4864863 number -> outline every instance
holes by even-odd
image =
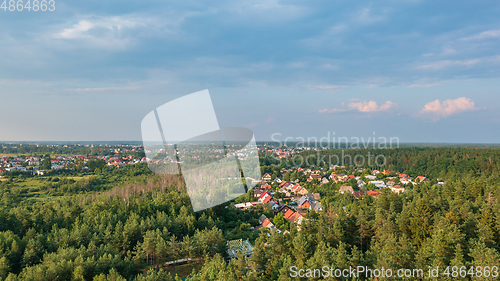
[[[32,11],[55,11],[55,0],[24,0],[26,1],[20,0],[4,0],[1,5],[0,8],[6,11],[25,11],[23,10]]]

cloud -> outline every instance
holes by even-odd
[[[63,45],[66,49],[70,44],[74,44],[79,47],[103,48],[114,49],[122,49],[131,45],[131,43],[137,42],[143,38],[138,38],[138,35],[147,37],[151,30],[158,30],[157,19],[149,19],[133,15],[126,15],[124,16],[88,16],[74,21],[70,24],[66,23],[62,26],[58,26],[49,36],[43,38],[49,38],[52,42],[54,38],[60,43],[66,43]],[[168,34],[168,29],[162,28]]]
[[[321,109],[320,108],[319,113],[329,113],[344,112],[347,110],[343,109],[333,108],[335,109]]]
[[[453,115],[468,111],[478,110],[479,108],[475,106],[474,102],[465,97],[461,97],[456,99],[447,99],[442,102],[438,99],[434,101],[427,103],[418,115],[425,117],[431,118],[435,122],[442,118],[446,118]]]
[[[332,92],[334,92],[338,90],[348,88],[347,86],[338,85],[334,85],[326,84],[325,85],[311,86],[309,86],[309,89],[318,90],[329,90]]]
[[[128,86],[126,87],[111,87],[93,88],[82,88],[70,89],[70,91],[83,92],[90,92],[99,91],[118,90],[132,90],[140,88],[137,86]]]
[[[424,84],[412,84],[407,87],[408,88],[426,88],[438,86],[444,83],[440,82],[436,82],[438,83]]]
[[[364,113],[372,112],[376,112],[387,111],[391,109],[397,108],[397,104],[390,101],[387,101],[383,104],[379,106],[376,101],[361,101],[357,102],[351,102],[348,104],[349,110],[353,111],[366,112]],[[343,112],[348,111],[348,109],[334,108],[332,109],[323,109],[319,110],[319,113],[330,113]],[[356,101],[359,99],[351,99],[351,101]],[[342,105],[344,105],[343,102]]]
[[[480,33],[476,35],[462,38],[461,40],[465,41],[478,40],[482,40],[487,39],[496,38],[500,37],[500,30],[489,30]]]
[[[55,35],[56,38],[60,38],[71,39],[87,37],[89,36],[89,35],[85,33],[96,26],[88,20],[81,20],[70,28],[66,28],[61,32]]]
[[[387,102],[380,106],[378,106],[377,102],[373,101],[364,101],[360,102],[353,102],[348,105],[350,109],[357,110],[360,112],[370,112],[387,111],[390,109],[396,108],[397,104],[390,101],[385,101]]]
[[[469,59],[467,60],[441,60],[434,62],[423,64],[417,67],[417,68],[421,69],[432,70],[439,70],[453,66],[464,66],[468,67],[477,64],[482,60],[478,59]]]

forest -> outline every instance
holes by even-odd
[[[355,153],[385,154],[387,161],[385,170],[429,177],[431,181],[411,186],[402,195],[384,189],[378,198],[367,196],[360,199],[330,190],[334,186],[307,186],[322,196],[323,213],[308,212],[302,225],[289,225],[289,233],[279,233],[266,228],[254,229],[261,213],[273,218],[273,212],[261,204],[256,210],[243,211],[232,208],[233,201],[199,212],[193,212],[181,175],[160,176],[152,174],[145,164],[128,165],[121,169],[103,167],[90,172],[58,174],[36,177],[20,174],[0,181],[0,280],[181,280],[181,276],[163,263],[189,257],[195,265],[187,276],[191,280],[318,280],[322,278],[292,278],[290,267],[307,268],[366,266],[372,268],[421,268],[425,271],[430,267],[500,267],[500,149],[447,147],[427,148],[406,147],[397,149],[349,151]],[[254,247],[251,257],[238,256],[235,260],[227,257],[226,240],[249,239]],[[261,161],[262,171],[282,176],[281,171],[286,165],[262,154]],[[467,275],[462,280],[498,280],[493,275],[480,277]],[[250,191],[235,201],[242,202],[255,199]],[[456,280],[461,278],[441,275],[437,280]],[[447,182],[444,186],[434,184],[438,180]],[[429,279],[411,277],[400,280]],[[333,150],[320,153],[339,153]]]

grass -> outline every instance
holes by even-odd
[[[0,153],[0,157],[7,156],[7,157],[16,156],[21,156],[21,154],[6,153]]]
[[[72,179],[76,181],[79,180],[86,178],[89,178],[93,175],[86,175],[84,176],[73,176],[65,177],[63,178]]]
[[[20,187],[27,188],[38,188],[42,186],[44,184],[36,178],[28,178],[21,181],[15,181],[15,184]]]
[[[191,264],[187,264],[172,266],[165,267],[164,270],[171,273],[173,277],[177,274],[180,278],[185,278],[189,276],[192,272],[194,268],[197,272],[201,269],[202,265],[201,263],[189,263]]]

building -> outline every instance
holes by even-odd
[[[405,188],[400,186],[401,185],[395,185],[390,188],[392,192],[393,191],[395,193],[399,194],[405,192]]]
[[[343,194],[347,192],[348,193],[352,194],[354,191],[352,187],[353,186],[341,186],[339,190],[339,193]]]
[[[265,181],[271,181],[272,179],[272,175],[270,173],[266,173],[262,176],[262,180]]]
[[[235,240],[227,241],[227,252],[229,257],[232,258],[237,258],[238,253],[244,253],[242,254],[246,257],[250,257],[253,253],[253,248],[249,241],[247,240],[237,239],[239,240]]]

